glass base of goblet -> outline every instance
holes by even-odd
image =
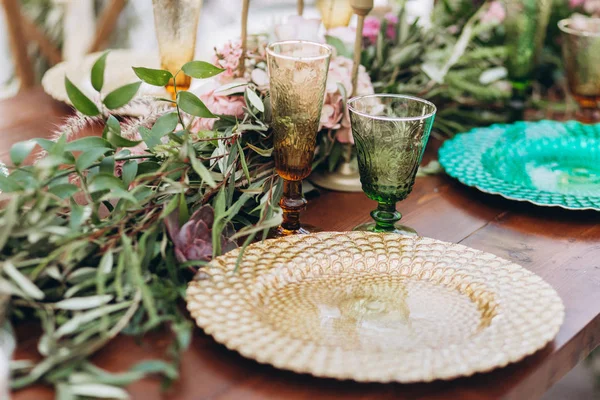
[[[302,225],[299,229],[293,230],[286,229],[281,226],[271,230],[268,237],[271,238],[277,238],[284,237],[292,235],[298,235],[314,233],[323,231],[319,228],[311,225]]]
[[[383,228],[377,226],[376,222],[369,222],[357,226],[352,230],[357,231],[364,231],[382,233],[394,233],[409,236],[418,236],[417,232],[412,228],[398,223],[393,225],[393,227],[383,229]]]

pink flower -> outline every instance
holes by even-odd
[[[227,42],[220,50],[216,50],[216,53],[212,61],[214,64],[226,70],[217,76],[217,79],[223,83],[227,82],[235,77],[237,72],[242,54],[242,50],[241,41],[232,42]]]
[[[506,12],[500,0],[495,0],[490,3],[489,7],[486,12],[482,15],[481,20],[482,23],[494,23],[498,24],[503,22],[506,16]]]
[[[375,43],[380,30],[381,24],[380,20],[378,18],[371,16],[367,16],[364,21],[363,34],[363,38],[365,38],[368,43],[373,44]]]
[[[345,96],[350,97],[352,93],[352,86],[351,77],[353,61],[345,57],[339,56],[332,58],[330,63],[323,108],[320,123],[320,129],[328,129],[337,130],[336,136],[337,140],[343,143],[353,143],[353,139],[350,130],[350,123],[348,111],[344,106],[343,97],[338,85],[342,86],[345,90]],[[372,94],[374,91],[369,77],[363,65],[360,65],[359,70],[356,95],[361,95]]]
[[[572,8],[576,8],[583,5],[586,1],[587,0],[569,0],[569,6]]]
[[[384,16],[387,22],[386,33],[386,37],[391,40],[395,40],[397,31],[398,17],[396,14],[392,13],[388,13]]]
[[[210,111],[214,114],[219,115],[226,115],[241,118],[244,114],[244,108],[246,105],[243,95],[228,95],[224,93],[215,91],[220,87],[217,82],[212,81],[198,88],[202,91],[199,95],[199,97]],[[192,125],[192,131],[195,132],[202,130],[212,130],[216,119],[210,118],[197,118]]]
[[[584,11],[589,14],[595,16],[600,15],[600,0],[586,0],[584,6]]]

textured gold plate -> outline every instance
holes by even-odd
[[[249,358],[281,368],[323,377],[378,382],[412,382],[454,378],[491,370],[519,360],[541,348],[555,337],[564,318],[564,306],[552,287],[535,274],[504,259],[463,246],[427,238],[362,232],[326,233],[293,236],[254,244],[247,248],[238,270],[234,271],[239,249],[217,258],[204,269],[204,279],[192,281],[187,290],[188,308],[198,325],[219,342]]]

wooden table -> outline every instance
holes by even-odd
[[[218,344],[198,329],[190,348],[183,356],[180,380],[166,393],[161,393],[159,380],[147,379],[133,384],[128,388],[133,398],[146,400],[161,399],[328,399],[333,398],[356,399],[496,399],[536,399],[600,343],[600,213],[589,211],[576,212],[510,201],[465,187],[444,175],[418,178],[413,192],[398,208],[404,215],[403,221],[424,236],[467,245],[513,261],[540,275],[558,291],[566,307],[566,319],[555,341],[542,350],[520,362],[493,372],[450,381],[427,384],[362,384],[315,378],[280,370],[248,360]],[[38,88],[0,103],[0,159],[6,161],[10,143],[35,137],[47,137],[57,122],[69,112],[67,108],[53,101]],[[334,231],[343,231],[368,220],[374,204],[361,193],[324,192],[311,200],[303,221]],[[146,336],[139,344],[129,337],[119,337],[93,357],[93,362],[111,371],[123,371],[140,360],[160,357],[170,340],[163,333]],[[48,387],[38,386],[15,393],[15,400],[54,398]],[[21,334],[16,358],[30,357],[35,353],[36,335]]]

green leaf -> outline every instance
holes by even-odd
[[[330,45],[335,48],[338,55],[341,56],[352,59],[353,57],[352,50],[348,49],[342,40],[337,37],[328,35],[325,35],[326,41],[326,43]]]
[[[70,101],[76,109],[84,115],[93,116],[100,114],[98,107],[87,97],[65,76],[65,85],[66,91]]]
[[[103,102],[106,107],[112,110],[122,107],[128,103],[133,99],[140,87],[142,82],[136,82],[134,83],[128,84],[116,89],[108,94],[104,99]]]
[[[75,163],[77,171],[82,172],[87,169],[101,158],[103,155],[112,150],[112,149],[105,147],[101,147],[99,148],[93,148],[86,151],[79,155]]]
[[[51,187],[49,190],[49,192],[61,198],[61,199],[65,199],[70,197],[76,193],[79,189],[76,185],[70,184],[61,184]]]
[[[18,287],[22,290],[25,295],[31,298],[38,300],[44,299],[45,296],[43,291],[38,288],[31,280],[24,275],[9,261],[5,261],[3,265],[2,271],[13,280]]]
[[[84,383],[80,384],[73,384],[69,387],[72,393],[77,396],[82,396],[90,398],[116,399],[121,400],[128,400],[130,397],[125,390],[116,386],[112,386],[104,384],[94,383]]]
[[[169,71],[157,69],[153,69],[141,67],[133,67],[135,74],[144,82],[151,85],[156,86],[164,86],[168,84],[170,79],[174,77]]]
[[[173,365],[163,361],[159,360],[150,360],[141,362],[135,365],[131,369],[132,371],[141,372],[147,374],[159,373],[171,379],[177,379],[178,375],[178,371]]]
[[[102,159],[99,166],[99,173],[101,174],[105,174],[114,175],[115,167],[115,161],[113,156],[109,156]]]
[[[102,174],[97,174],[94,178],[89,186],[89,189],[92,193],[101,191],[106,190],[120,189],[124,189],[124,182],[112,175]]]
[[[145,127],[139,125],[138,130],[142,139],[148,148],[151,149],[160,144],[161,144],[161,142],[159,138],[153,134],[151,130]]]
[[[151,130],[153,134],[158,135],[161,137],[165,135],[174,131],[179,121],[178,118],[177,113],[169,113],[164,115],[157,119]]]
[[[13,145],[10,150],[10,155],[13,165],[18,166],[23,163],[23,162],[29,155],[36,145],[36,142],[32,140],[28,140],[26,141],[18,142]]]
[[[3,192],[17,192],[23,190],[23,187],[17,182],[13,179],[5,176],[0,173],[0,191]]]
[[[178,92],[177,101],[180,108],[187,113],[194,116],[205,118],[217,118],[205,105],[198,97],[191,93],[186,91],[181,91],[183,92]]]
[[[236,142],[240,156],[241,165],[247,180],[248,180],[249,185],[251,183],[251,179],[248,167],[246,161],[244,152],[239,140],[236,141]]]
[[[113,299],[113,295],[94,295],[96,296],[76,297],[62,300],[54,304],[54,307],[65,310],[82,310],[94,308],[104,305],[108,303]]]
[[[120,124],[116,118],[112,115],[107,119],[106,126],[106,139],[115,147],[133,147],[142,142],[140,141],[132,141],[121,136],[121,131]]]
[[[138,168],[138,163],[134,160],[127,160],[123,166],[122,173],[122,178],[124,183],[127,188],[135,178],[137,174]]]
[[[264,105],[262,101],[255,91],[249,88],[246,88],[246,94],[247,98],[252,106],[253,106],[260,112],[264,112]]]
[[[109,142],[104,139],[100,137],[94,136],[89,136],[91,137],[86,137],[69,142],[65,146],[65,151],[86,151],[95,148],[110,148],[111,146]]]
[[[51,140],[47,139],[39,138],[35,138],[37,139],[30,139],[35,142],[43,148],[44,150],[49,151],[52,149],[55,144],[55,142]]]
[[[247,146],[254,151],[264,157],[271,157],[273,150],[273,148],[265,149],[260,148],[251,144],[252,143],[247,143]]]
[[[100,92],[103,86],[104,82],[104,75],[105,71],[106,59],[109,53],[108,51],[99,57],[92,67],[91,74],[91,81],[92,85],[96,91]]]
[[[194,154],[190,154],[190,160],[193,168],[195,172],[199,175],[202,180],[212,188],[216,188],[216,183],[207,168],[203,164],[203,163],[198,160]]]
[[[91,215],[92,209],[88,206],[84,206],[77,204],[71,197],[70,206],[70,213],[69,224],[72,231],[77,231],[81,225],[87,221]]]
[[[215,76],[223,72],[224,69],[219,68],[212,64],[206,62],[200,61],[192,61],[185,64],[182,68],[183,72],[187,75],[194,78],[203,79]]]

